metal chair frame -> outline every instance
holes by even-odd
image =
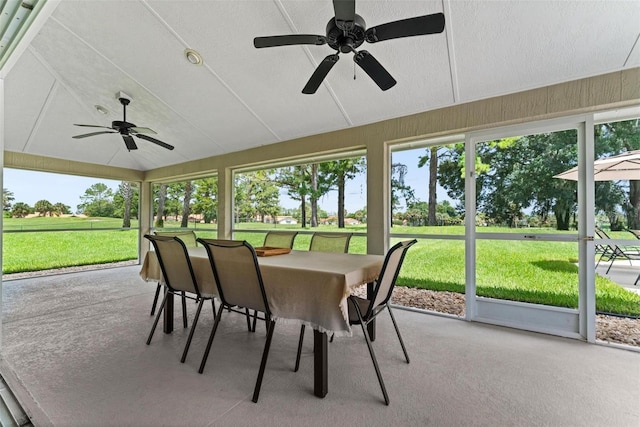
[[[266,233],[264,241],[263,246],[268,247],[287,247],[292,249],[296,237],[298,233],[297,231],[270,231]],[[270,243],[270,240],[275,239],[279,240],[280,239],[290,239],[287,246],[277,245],[279,244]]]
[[[144,237],[148,239],[154,247],[156,254],[164,279],[166,287],[165,293],[146,343],[149,346],[152,339],[160,317],[165,307],[167,299],[169,294],[182,296],[183,302],[183,318],[186,309],[185,299],[187,298],[195,301],[198,305],[185,347],[181,359],[181,363],[185,362],[200,314],[205,300],[211,300],[214,318],[216,314],[215,302],[213,297],[205,297],[201,295],[188,253],[187,248],[183,241],[177,237],[153,235],[145,235]],[[185,257],[185,261],[189,272],[189,277],[193,286],[195,297],[187,294],[184,291],[174,288],[169,278],[163,257],[162,251],[158,245],[158,241],[174,241],[181,246]]]
[[[275,321],[272,317],[259,266],[254,248],[247,241],[220,240],[214,239],[198,239],[198,242],[202,244],[206,249],[217,286],[220,300],[222,305],[217,314],[198,372],[202,374],[211,349],[212,344],[223,313],[223,308],[243,314],[243,312],[236,309],[237,305],[229,303],[225,297],[224,287],[224,283],[220,280],[219,269],[227,266],[216,264],[216,260],[211,248],[213,246],[224,248],[237,248],[241,246],[246,247],[253,257],[253,265],[255,269],[257,281],[264,307],[264,316],[259,318],[256,314],[258,310],[253,307],[249,307],[254,310],[254,319],[258,318],[265,321],[267,325],[267,332],[265,345],[257,378],[252,399],[253,403],[257,403],[267,361],[270,347],[275,327]],[[247,321],[249,326],[249,318],[247,315]],[[245,308],[247,314],[249,309]],[[254,321],[254,331],[255,329],[255,319]]]
[[[166,231],[154,231],[154,234],[160,236],[179,237],[186,235],[193,235],[193,240],[194,246],[197,246],[196,239],[196,233],[190,230],[186,231],[182,230],[180,231],[174,231],[170,232]],[[154,315],[158,300],[160,291],[162,285],[158,282],[156,289],[154,298],[150,314],[152,316]],[[183,324],[184,328],[188,327],[187,326],[187,316],[186,301],[184,295],[182,295]],[[185,243],[185,239],[180,238],[187,247],[193,246]]]

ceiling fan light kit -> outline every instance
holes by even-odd
[[[109,129],[75,136],[71,138],[78,139],[104,134],[115,133],[120,133],[128,151],[139,149],[134,140],[133,136],[153,143],[169,150],[174,150],[173,146],[164,142],[144,134],[157,134],[152,129],[144,127],[139,127],[132,123],[126,121],[126,107],[131,103],[132,97],[121,91],[116,94],[116,97],[120,102],[123,107],[123,121],[112,121],[111,127],[96,125],[74,124],[76,126]],[[102,106],[95,106],[98,111],[102,112],[98,107]],[[109,112],[103,106],[104,112]]]
[[[373,43],[392,39],[440,33],[444,31],[445,19],[443,12],[395,21],[372,27],[367,29],[364,19],[355,13],[355,0],[333,0],[335,17],[330,20],[326,27],[326,36],[303,34],[258,37],[254,38],[254,48],[260,48],[295,45],[322,45],[327,44],[338,52],[324,57],[301,92],[307,94],[315,93],[330,71],[338,61],[340,53],[354,53],[353,60],[384,92],[395,85],[396,81],[371,53],[365,50],[357,50],[364,42]]]

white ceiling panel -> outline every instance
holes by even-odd
[[[616,69],[621,69],[638,33],[640,18],[640,1],[525,1],[509,2],[508,8],[503,2],[450,1],[452,20],[449,29],[453,42],[456,67],[461,100],[473,100],[599,74]]]
[[[383,92],[353,61],[353,53],[340,54],[340,60],[313,96],[300,93],[320,62],[335,51],[329,46],[291,46],[257,49],[253,47],[254,36],[297,34],[325,35],[327,22],[335,15],[331,0],[285,1],[252,0],[238,1],[125,0],[121,1],[61,1],[5,79],[5,150],[145,170],[392,118],[465,102],[639,66],[640,1],[495,1],[435,0],[419,1],[357,0],[355,12],[363,17],[368,28],[396,20],[442,12],[446,21],[444,33],[364,44],[357,49],[369,51],[398,82],[393,88]],[[127,110],[127,121],[156,130],[155,137],[175,146],[173,152],[136,138],[139,149],[128,153],[119,135],[101,135],[80,140],[71,137],[90,131],[72,125],[76,122],[110,127],[113,120],[122,120],[122,107],[115,95],[120,90],[134,98]],[[184,48],[193,48],[201,53],[205,64],[196,67],[184,59]],[[108,115],[98,114],[95,105],[106,107]]]
[[[37,124],[50,92],[55,84],[55,79],[35,58],[30,52],[26,52],[5,81],[5,98],[10,101],[5,103],[5,149],[9,151],[22,152],[25,148]],[[20,102],[11,102],[11,100],[20,100]]]

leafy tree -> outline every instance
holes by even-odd
[[[60,202],[56,203],[52,206],[52,213],[56,215],[56,216],[60,216],[64,214],[70,214],[71,212],[70,207]]]
[[[419,157],[418,167],[421,168],[427,164],[429,165],[428,196],[428,225],[436,225],[437,186],[438,156],[438,146],[431,146],[428,150],[426,155]]]
[[[216,219],[217,219],[217,209],[218,205],[217,196],[217,187],[218,181],[217,177],[196,180],[194,184],[195,185],[193,211],[194,213],[202,215],[205,223],[209,223]]]
[[[12,207],[11,213],[12,217],[19,218],[23,218],[32,213],[33,213],[33,208],[31,208],[28,204],[21,202],[16,202]]]
[[[157,203],[156,220],[154,226],[157,228],[161,228],[164,226],[165,210],[165,205],[167,190],[167,184],[160,184],[159,188],[158,186]]]
[[[51,216],[51,211],[52,213],[53,205],[47,200],[44,199],[37,201],[34,206],[34,211],[43,216],[47,216],[47,215]]]
[[[131,217],[137,217],[138,203],[139,193],[137,184],[126,181],[122,181],[119,185],[118,189],[114,196],[114,204],[115,208],[114,215],[123,218],[123,228],[131,228]]]
[[[353,179],[364,169],[365,163],[364,157],[355,157],[357,158],[344,159],[322,163],[319,167],[328,188],[329,189],[337,188],[338,194],[338,228],[344,228],[345,208],[345,185],[347,181]]]
[[[186,181],[184,184],[184,188],[182,210],[182,214],[181,227],[186,228],[188,224],[189,217],[191,213],[191,201],[193,188],[192,187],[192,181]]]
[[[275,179],[277,183],[286,188],[288,196],[292,199],[300,202],[300,220],[302,228],[306,228],[306,204],[307,198],[312,192],[309,172],[309,165],[305,164],[282,168],[278,169]]]
[[[406,165],[399,163],[394,163],[391,167],[391,212],[392,218],[394,213],[400,206],[400,196],[404,199],[406,207],[415,201],[414,191],[411,187],[405,184],[404,179],[408,169]]]
[[[79,211],[89,216],[98,217],[113,217],[115,209],[113,202],[113,192],[105,183],[95,183],[85,191],[84,196],[80,196],[81,204],[77,206]]]
[[[15,194],[7,189],[7,188],[3,188],[3,210],[8,212],[11,211],[12,206],[12,202],[15,200],[14,195]]]

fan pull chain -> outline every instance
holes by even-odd
[[[356,64],[354,61],[353,65],[354,69],[354,74],[353,79],[356,80]]]

